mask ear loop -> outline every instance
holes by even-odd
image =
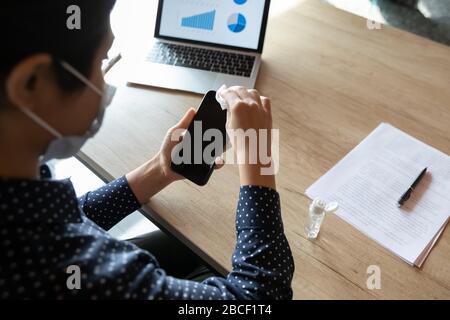
[[[103,96],[103,94],[102,90],[98,89],[95,85],[82,74],[68,63],[65,61],[61,60],[60,62],[62,67],[67,71],[77,78],[87,86],[93,90],[95,92],[101,96]]]
[[[101,96],[103,96],[103,92],[90,82],[87,78],[65,61],[60,61],[62,67],[90,88],[95,92]],[[27,108],[21,107],[19,109],[36,123],[47,130],[51,134],[58,138],[64,137],[56,130],[50,126],[42,119]]]
[[[43,120],[38,116],[28,109],[29,108],[20,107],[20,110],[30,118],[46,130],[53,135],[58,138],[62,138],[62,136],[60,133],[50,126]]]

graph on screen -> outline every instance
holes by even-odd
[[[208,30],[213,30],[214,28],[214,24],[215,20],[216,10],[215,10],[195,15],[182,18],[181,25],[182,27],[199,29]]]
[[[250,49],[254,50],[258,48],[261,33],[261,29],[267,1],[259,0],[164,0],[160,18],[159,33],[162,36],[178,39]]]
[[[246,25],[246,20],[245,16],[239,13],[235,13],[230,16],[228,20],[228,26],[229,30],[235,33],[237,33],[241,32],[245,29]]]

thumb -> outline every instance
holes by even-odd
[[[196,110],[194,108],[190,108],[183,117],[173,128],[174,129],[187,129],[192,121],[196,114]]]

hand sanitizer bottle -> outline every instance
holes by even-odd
[[[321,225],[326,214],[335,212],[338,208],[338,202],[332,202],[328,204],[324,201],[318,198],[315,198],[309,207],[309,226],[305,228],[306,234],[309,239],[316,239],[320,230]]]

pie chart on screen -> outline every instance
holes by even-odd
[[[232,32],[237,33],[241,32],[245,29],[246,25],[246,20],[245,16],[239,13],[235,13],[230,16],[228,20],[228,27]]]

